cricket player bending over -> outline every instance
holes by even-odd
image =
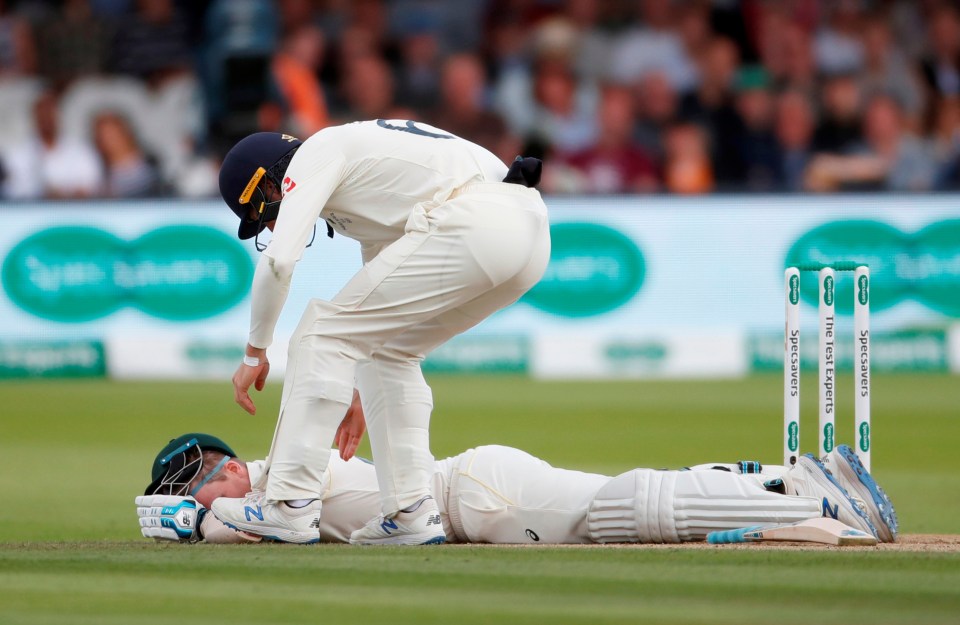
[[[504,543],[674,543],[704,540],[708,532],[758,525],[789,523],[827,515],[889,543],[897,538],[897,520],[892,504],[849,447],[840,446],[820,461],[807,454],[793,467],[773,466],[747,461],[731,464],[706,464],[679,471],[638,468],[614,477],[557,468],[520,450],[503,446],[481,446],[433,463],[430,488],[439,510],[425,522],[441,527],[447,542]],[[260,536],[229,527],[209,510],[216,498],[243,498],[262,475],[266,461],[243,462],[224,441],[206,434],[190,433],[171,440],[154,460],[151,483],[136,501],[142,534],[146,537],[193,542],[230,543],[257,542],[263,539],[297,543],[345,542],[378,511],[380,501],[376,470],[369,462],[355,457],[346,460],[332,453],[317,496],[323,507],[303,510],[302,530]],[[244,500],[243,514],[254,519],[263,514],[261,499],[255,495]],[[387,535],[396,530],[386,518],[381,529]]]
[[[435,461],[428,446],[432,395],[419,367],[426,353],[517,300],[540,279],[548,263],[550,247],[548,211],[535,186],[540,177],[540,160],[520,157],[510,168],[486,149],[437,128],[409,120],[380,119],[326,128],[303,141],[280,133],[255,133],[238,142],[224,158],[219,177],[221,196],[240,220],[239,239],[251,239],[268,229],[274,232],[268,245],[255,241],[262,252],[251,287],[251,326],[244,358],[233,378],[235,400],[252,415],[256,410],[248,389],[262,389],[269,372],[266,350],[272,343],[275,326],[286,301],[295,268],[322,218],[329,230],[358,241],[364,265],[330,301],[311,299],[291,340],[277,426],[261,484],[255,484],[260,515],[250,516],[244,501],[222,497],[215,512],[223,520],[257,534],[298,534],[312,529],[296,521],[321,515],[322,500],[314,498],[322,489],[334,437],[355,395],[355,384],[363,398],[381,495],[379,508],[369,508],[369,523],[358,525],[351,541],[364,544],[435,544],[445,541],[444,533],[433,521],[439,509],[429,490]]]

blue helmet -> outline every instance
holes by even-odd
[[[279,188],[290,160],[303,142],[290,135],[271,132],[258,132],[250,135],[239,141],[226,155],[221,166],[219,176],[219,188],[224,201],[240,219],[238,237],[244,240],[254,237],[262,231],[266,223],[275,219],[279,209],[279,202],[267,203],[261,184],[265,176]],[[251,205],[255,208],[259,216],[256,220],[249,217]]]

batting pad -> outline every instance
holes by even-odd
[[[753,479],[724,471],[660,471],[648,469],[637,469],[615,477],[597,492],[588,512],[588,534],[593,541],[600,543],[632,542],[651,543],[673,543],[704,540],[708,532],[738,528],[750,525],[763,525],[795,522],[822,515],[818,499],[783,495],[768,492]]]

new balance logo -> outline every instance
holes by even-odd
[[[309,526],[312,529],[318,529],[320,524],[320,521],[319,517],[313,519],[313,520]]]
[[[381,524],[381,528],[387,535],[391,534],[390,530],[392,529],[395,530],[399,528],[393,519],[385,518]]]
[[[823,511],[823,517],[830,517],[838,521],[839,503],[831,508],[830,503],[825,496],[822,501]]]
[[[439,514],[435,515],[429,515],[425,526],[438,525],[442,524],[441,518]]]
[[[256,517],[260,522],[264,520],[263,514],[260,505],[257,505],[255,510],[249,506],[244,506],[244,512],[246,520],[249,522],[251,521],[251,516]]]

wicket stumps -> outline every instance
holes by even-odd
[[[836,351],[835,278],[837,271],[854,271],[854,304],[855,450],[866,469],[870,471],[871,442],[870,419],[870,382],[869,267],[853,262],[839,262],[830,264],[807,264],[788,267],[785,272],[784,412],[784,427],[783,450],[785,466],[795,464],[800,453],[800,274],[804,271],[817,271],[818,279],[819,338],[818,342],[819,402],[819,424],[817,457],[822,457],[835,448]]]

